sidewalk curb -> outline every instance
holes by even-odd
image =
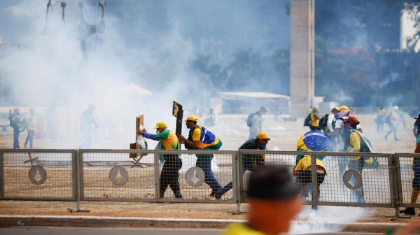
[[[128,217],[85,216],[32,216],[10,215],[0,215],[0,227],[31,226],[40,226],[45,227],[49,226],[58,227],[96,227],[133,228],[145,228],[149,227],[162,228],[208,228],[221,229],[234,222],[245,222],[245,220],[219,219],[189,219],[167,218]],[[303,221],[299,221],[297,224],[317,226],[325,226],[333,228],[341,228],[345,227],[343,231],[352,232],[383,232],[390,227],[399,227],[407,225],[406,223],[378,223],[364,222],[342,223],[333,223],[319,224]]]

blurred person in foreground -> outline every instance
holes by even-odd
[[[19,109],[15,108],[12,114],[12,110],[9,110],[9,116],[8,118],[10,122],[10,126],[12,127],[14,131],[13,140],[13,149],[20,149],[19,142],[19,138],[21,121],[21,117],[19,111]]]
[[[242,162],[242,170],[243,174],[248,170],[252,172],[258,167],[264,165],[266,160],[265,154],[249,154],[243,155]],[[260,132],[256,138],[248,140],[239,148],[239,150],[243,149],[254,150],[267,150],[266,146],[270,139],[265,132]],[[216,192],[215,198],[220,199],[224,194],[230,190],[233,186],[232,181],[225,186],[221,189]]]
[[[420,193],[420,158],[416,157],[417,158],[413,158],[412,169],[414,172],[414,177],[412,183],[412,187],[411,204],[415,204]],[[420,153],[420,113],[417,118],[413,118],[416,119],[416,120],[414,124],[413,131],[414,136],[416,139],[416,148],[414,152],[415,153]],[[413,207],[408,207],[403,210],[399,212],[402,213],[410,215],[415,215],[415,208]]]
[[[208,150],[219,150],[222,145],[220,139],[211,132],[202,126],[197,125],[197,119],[194,115],[190,115],[184,120],[188,129],[190,129],[188,139],[181,135],[179,137],[180,142],[184,144],[187,149]],[[196,154],[197,159],[196,166],[201,168],[205,174],[205,183],[209,185],[212,190],[210,197],[214,197],[217,191],[222,188],[221,186],[215,177],[211,168],[211,162],[214,156],[213,154]]]
[[[303,203],[299,196],[301,189],[294,181],[293,177],[286,166],[272,165],[266,165],[258,168],[251,174],[248,184],[248,188],[249,212],[247,222],[243,223],[236,223],[228,226],[223,235],[277,235],[289,232],[292,221],[302,209]]]
[[[92,123],[94,124],[97,129],[99,127],[98,126],[95,119],[93,115],[93,112],[96,107],[94,104],[89,104],[88,108],[82,112],[80,122],[80,131],[83,135],[84,137],[84,141],[80,146],[79,144],[78,149],[89,149],[91,145],[92,141],[91,133],[90,132],[92,128]]]
[[[379,130],[382,134],[386,115],[387,113],[386,109],[381,105],[377,110],[377,120],[376,118],[377,126],[377,133],[379,133]]]
[[[248,125],[250,134],[249,135],[248,140],[253,139],[258,135],[258,133],[262,132],[262,121],[263,123],[262,115],[266,114],[267,112],[267,110],[265,106],[262,106],[258,112],[253,113],[248,116],[247,125]]]
[[[385,123],[389,124],[390,130],[385,136],[384,139],[387,141],[388,136],[392,133],[394,133],[394,140],[396,141],[400,140],[397,137],[397,126],[399,119],[399,110],[398,106],[394,106],[393,110],[385,119]]]
[[[178,154],[163,154],[164,162],[160,177],[160,198],[163,198],[166,190],[169,185],[173,192],[175,196],[175,198],[182,199],[179,182],[179,171],[182,166],[182,161]],[[143,137],[157,141],[159,141],[158,145],[162,147],[159,149],[172,150],[180,150],[179,140],[173,131],[167,129],[167,124],[164,122],[158,122],[154,128],[156,130],[156,134],[149,134],[146,129],[142,130],[138,128],[138,134],[143,136]]]

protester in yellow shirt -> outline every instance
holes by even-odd
[[[358,135],[357,127],[360,123],[356,117],[352,116],[351,116],[346,120],[344,122],[350,131],[346,143],[348,151],[348,152],[355,153],[359,153],[361,149],[361,139],[359,133]],[[361,175],[362,174],[363,166],[364,168],[365,162],[364,157],[360,156],[355,156],[357,157],[349,157],[349,169],[353,169],[359,171]],[[353,192],[358,203],[359,202],[364,203],[366,202],[364,198],[363,186],[356,190],[353,190]]]
[[[382,134],[383,132],[383,127],[385,122],[385,118],[387,113],[386,109],[381,105],[378,109],[377,112],[377,132],[378,134],[380,130],[381,132]]]
[[[297,176],[296,181],[302,188],[304,187],[308,184],[312,183],[312,172],[311,159],[310,155],[304,155],[302,159],[299,161],[294,170],[294,176]],[[316,158],[317,184],[318,191],[315,195],[312,191],[312,201],[314,201],[319,198],[320,192],[320,186],[324,181],[324,179],[327,174],[325,167],[323,165],[321,160],[317,159]],[[316,205],[312,205],[312,210],[317,210],[317,206]]]

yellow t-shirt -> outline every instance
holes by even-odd
[[[361,141],[360,137],[356,132],[352,132],[350,135],[350,146],[348,146],[348,151],[351,152],[360,152],[360,146]],[[361,156],[358,156],[354,157],[350,157],[350,160],[356,160],[360,159]]]
[[[312,120],[311,126],[318,126],[319,124],[319,120],[318,119],[314,117],[315,113],[312,113],[311,116],[311,122]]]
[[[311,166],[311,157],[308,155],[307,155],[299,161],[295,168],[295,170],[299,170],[304,171],[309,167]],[[316,165],[322,167],[326,174],[326,169],[323,165],[321,160],[317,159],[316,160]]]
[[[32,116],[32,119],[29,123],[28,121],[27,128],[30,130],[36,130],[36,126],[37,120],[35,116]],[[30,114],[27,114],[25,117],[25,119],[29,121],[31,118]]]
[[[227,229],[222,235],[265,235],[265,234],[256,230],[252,229],[252,228],[241,223],[235,223],[228,226]]]
[[[201,149],[203,149],[209,146],[211,146],[216,145],[219,141],[218,137],[216,135],[214,142],[210,144],[206,144],[202,142],[201,141],[201,126],[196,125],[200,128],[196,128],[193,133],[192,138],[193,142],[195,141],[199,141],[199,144],[197,144],[197,147]]]
[[[385,116],[386,114],[386,109],[379,109],[379,107],[377,112],[378,116]]]

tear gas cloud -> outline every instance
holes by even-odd
[[[156,121],[166,121],[171,129],[174,119],[171,115],[172,107],[172,100],[177,100],[187,109],[194,107],[209,107],[209,98],[218,97],[218,91],[209,79],[190,67],[197,54],[211,54],[212,63],[231,60],[233,50],[251,45],[258,52],[269,53],[278,48],[285,48],[289,43],[289,17],[285,14],[284,6],[288,1],[265,1],[258,3],[251,1],[163,1],[125,1],[107,0],[105,6],[105,32],[91,35],[86,42],[86,59],[83,55],[80,43],[75,36],[81,16],[77,1],[69,1],[65,10],[65,25],[61,21],[61,1],[53,1],[48,18],[53,30],[51,35],[42,35],[45,24],[46,0],[3,1],[0,7],[4,20],[9,25],[2,25],[3,37],[2,53],[0,59],[1,96],[0,105],[12,107],[43,107],[54,106],[59,108],[60,123],[66,130],[59,133],[69,140],[80,138],[79,129],[79,120],[81,112],[92,102],[97,106],[94,115],[101,126],[111,122],[116,126],[116,134],[121,137],[115,146],[101,146],[108,148],[124,148],[134,134],[134,116],[141,114],[146,115],[149,126]],[[96,1],[86,0],[83,9],[83,14],[88,24],[97,25],[102,15]],[[119,92],[119,89],[130,84],[135,84],[152,92],[153,96],[138,96]],[[244,90],[255,90],[255,86],[250,86]],[[38,110],[38,116],[43,116],[43,110]],[[13,49],[5,52],[7,46]],[[255,12],[256,7],[261,9]]]

